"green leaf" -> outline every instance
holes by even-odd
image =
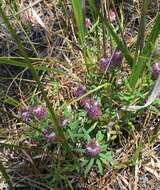
[[[72,130],[69,129],[68,131],[69,135],[70,139],[71,137],[72,142],[75,142],[75,137],[73,133],[72,134]]]
[[[96,162],[98,169],[100,174],[103,175],[103,169],[101,160],[97,159]]]
[[[101,142],[103,140],[104,136],[101,131],[98,131],[96,135],[96,140],[97,138],[98,142]]]
[[[90,171],[93,165],[95,160],[93,159],[95,158],[91,158],[91,159],[88,164],[86,168],[85,167],[85,172],[84,173],[86,177],[87,175]]]
[[[83,1],[79,0],[72,0],[72,4],[75,18],[77,27],[78,28],[78,32],[79,40],[81,45],[84,46],[85,34],[84,19],[84,12],[83,5]]]
[[[87,159],[82,162],[82,167],[83,167],[88,164],[89,160],[90,159]]]
[[[101,158],[107,161],[112,163],[113,161],[112,154],[113,153],[109,151],[105,153],[100,153],[100,158]]]
[[[98,123],[99,122],[95,122],[87,131],[88,134],[93,131],[96,127]]]
[[[88,135],[88,130],[87,132],[85,128],[82,128],[84,135],[83,135],[86,140],[91,140],[91,138],[89,134]]]

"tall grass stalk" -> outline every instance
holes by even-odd
[[[137,59],[138,53],[142,54],[141,53],[144,46],[145,35],[145,31],[146,17],[148,5],[148,0],[143,0],[142,4],[141,13],[140,22],[138,34],[136,46],[135,58],[135,62]]]
[[[124,43],[123,40],[120,39],[118,35],[115,31],[113,26],[110,24],[108,20],[103,17],[96,7],[95,2],[96,1],[90,0],[89,0],[89,4],[91,9],[94,13],[96,15],[98,15],[101,21],[101,22],[105,24],[105,26],[109,32],[116,44],[118,49],[122,51],[123,54],[126,59],[128,64],[132,67],[134,62],[134,61],[128,49]]]
[[[85,22],[84,13],[85,1],[83,0],[72,0],[72,5],[74,13],[76,24],[76,25],[78,29],[78,34],[80,43],[82,47],[84,47],[85,37],[85,26],[84,22],[85,24],[84,20]]]
[[[144,70],[146,63],[150,58],[157,39],[160,33],[160,13],[158,13],[155,19],[153,27],[149,35],[146,40],[146,42],[141,54],[138,58],[137,65],[136,63],[132,69],[132,73],[130,77],[129,81],[131,88],[134,88],[136,86],[137,82]]]

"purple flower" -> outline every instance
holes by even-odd
[[[39,119],[40,119],[44,118],[47,114],[46,108],[44,106],[40,105],[38,106],[36,106],[32,108],[32,114]]]
[[[60,127],[65,128],[66,128],[69,123],[69,122],[65,115],[60,115],[59,120]]]
[[[92,24],[90,18],[85,18],[85,24],[86,28],[90,28]]]
[[[87,111],[88,111],[88,113],[89,117],[93,120],[98,120],[102,114],[102,113],[101,109],[100,104],[99,104],[96,102],[90,106]]]
[[[95,101],[94,100],[92,97],[85,97],[80,101],[80,105],[86,109],[88,109],[93,105]]]
[[[75,96],[78,97],[79,97],[85,94],[86,92],[86,88],[84,87],[78,87],[76,91],[75,92]]]
[[[31,117],[31,115],[30,110],[22,110],[21,112],[21,116],[23,120],[27,122],[30,121]]]
[[[100,60],[100,70],[103,74],[106,70],[107,72],[108,66],[109,68],[110,59],[107,57],[102,57]]]
[[[56,135],[52,130],[51,132],[51,127],[50,129],[49,127],[45,129],[44,132],[45,137],[47,141],[47,143],[50,143],[56,140],[57,139]]]
[[[152,67],[152,77],[155,81],[157,79],[160,73],[160,62],[156,62]]]
[[[89,156],[93,157],[98,155],[101,151],[101,148],[99,144],[94,137],[91,141],[90,139],[90,141],[86,146],[86,150]]]
[[[121,52],[119,51],[115,51],[112,56],[112,61],[111,59],[112,63],[112,66],[117,66],[121,64],[123,59],[123,56]]]
[[[110,10],[108,15],[107,18],[110,22],[114,23],[116,20],[116,15],[114,11]]]

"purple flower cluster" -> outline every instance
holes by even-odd
[[[47,112],[45,107],[41,105],[39,105],[32,108],[32,113],[37,119],[41,119],[47,116]]]
[[[29,122],[31,118],[31,115],[30,110],[26,109],[22,109],[24,110],[21,110],[21,115],[22,119],[26,122]]]
[[[92,120],[98,120],[100,117],[102,113],[101,110],[100,104],[97,103],[94,99],[94,98],[88,96],[83,98],[80,101],[80,105],[85,108],[89,116]],[[85,94],[86,92],[86,88],[82,87],[79,87],[75,93],[76,97],[79,97]]]
[[[92,157],[97,156],[101,151],[101,147],[98,142],[97,142],[95,138],[94,138],[89,141],[91,142],[88,142],[87,146],[86,144],[86,150],[88,155]]]
[[[44,134],[46,141],[47,139],[47,143],[51,143],[57,140],[57,137],[55,133],[54,132],[52,127],[48,127],[44,130]],[[66,117],[66,116],[61,114],[58,118],[59,120],[59,124],[61,128],[66,128],[69,123],[69,121]]]
[[[157,79],[160,74],[160,62],[156,62],[152,67],[152,77],[155,81]]]
[[[112,56],[111,64],[114,66],[118,66],[122,63],[123,57],[122,53],[119,51],[115,51]]]
[[[89,117],[93,120],[98,120],[102,114],[100,104],[99,104],[96,102],[95,101],[93,105],[92,103],[88,109],[88,113]]]
[[[106,70],[107,72],[107,70],[109,67],[110,59],[107,57],[102,57],[100,60],[100,70],[103,74]]]
[[[47,143],[52,143],[50,142],[56,141],[57,138],[55,133],[52,131],[50,127],[49,127],[45,129],[44,132],[45,137],[47,141]]]
[[[78,87],[74,94],[76,97],[79,97],[83,95],[87,92],[85,87],[80,87],[82,86]]]
[[[32,108],[26,109],[21,110],[21,116],[23,120],[27,122],[31,120],[33,115],[35,117],[38,119],[42,119],[46,117],[47,116],[47,112],[45,107],[42,105],[38,105],[33,107]]]
[[[113,68],[118,66],[122,63],[123,57],[122,53],[119,51],[115,51],[112,56],[111,58],[110,58],[106,56],[102,57],[99,62],[100,68],[101,73],[103,73],[108,70],[109,67],[112,67]]]

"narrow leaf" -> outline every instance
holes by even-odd
[[[87,176],[87,175],[91,169],[94,163],[94,158],[92,158],[89,162],[86,168],[84,174],[85,172],[85,176]]]
[[[128,106],[124,106],[122,109],[124,110],[131,111],[136,111],[140,109],[145,108],[152,104],[156,98],[160,95],[160,74],[159,76],[152,91],[150,96],[149,97],[147,101],[143,106],[135,105],[131,105],[127,107]]]

